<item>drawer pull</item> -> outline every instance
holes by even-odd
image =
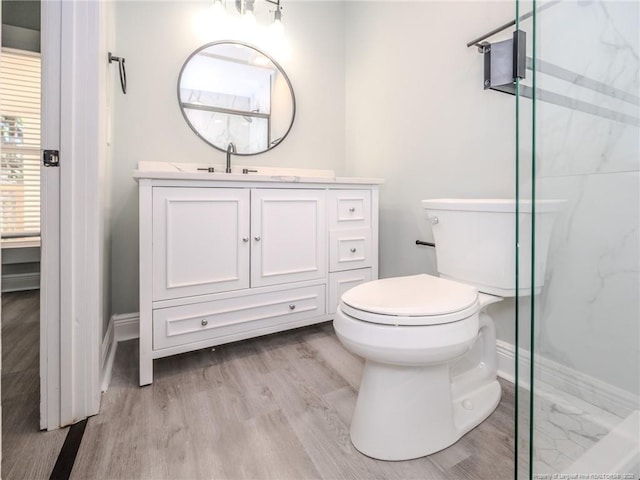
[[[291,310],[295,310],[296,307],[295,304],[289,304],[289,309]]]
[[[208,325],[208,320],[206,319],[202,319],[201,321],[201,325],[204,327]]]
[[[351,253],[355,253],[356,252],[356,248],[354,247],[353,247],[350,249]]]
[[[349,210],[349,212],[354,213],[355,211],[355,207],[350,207]]]

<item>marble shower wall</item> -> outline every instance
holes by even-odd
[[[639,28],[640,4],[636,1],[566,1],[550,8],[538,16],[536,59],[543,61],[537,80],[538,88],[597,106],[604,115],[617,117],[612,119],[541,101],[537,101],[535,148],[537,198],[553,198],[567,200],[556,221],[547,260],[545,287],[539,299],[536,315],[536,353],[593,380],[589,382],[633,401],[640,393],[640,252],[639,231],[640,208],[639,97]],[[568,80],[561,80],[550,73],[568,75]],[[580,397],[590,396],[586,390]]]

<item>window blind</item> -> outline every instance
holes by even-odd
[[[40,86],[41,66],[39,54],[6,49],[2,49],[0,56],[0,115],[1,119],[0,188],[0,228],[3,240],[39,236],[40,232]]]

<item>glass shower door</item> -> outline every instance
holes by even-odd
[[[522,292],[517,301],[517,465],[517,478],[640,478],[640,228],[640,60],[639,35],[640,3],[636,1],[592,1],[517,2],[520,16],[529,11],[535,12],[518,26],[528,32],[527,77],[517,88],[517,180],[520,209],[517,228],[518,256],[518,283],[531,279],[531,292]],[[549,200],[557,202],[551,227],[544,211]],[[529,201],[533,208],[532,216],[524,212]]]

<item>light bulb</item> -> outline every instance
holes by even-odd
[[[282,21],[282,17],[281,10],[278,8],[274,13],[274,19],[269,27],[270,33],[273,37],[277,39],[281,39],[284,35],[284,27]]]
[[[241,19],[242,24],[245,29],[249,30],[254,28],[256,24],[256,18],[252,9],[246,9],[244,13],[242,14]]]
[[[214,0],[214,2],[211,8],[211,14],[214,19],[218,19],[224,17],[226,13],[226,10],[224,5],[223,4],[222,0]]]

